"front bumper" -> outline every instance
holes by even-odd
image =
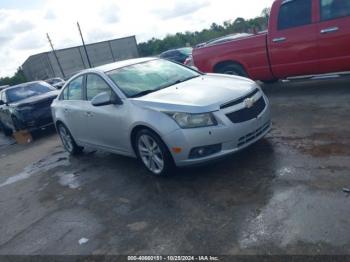
[[[232,123],[226,116],[226,111],[221,110],[214,113],[215,117],[220,120],[221,123],[217,126],[193,129],[179,129],[164,137],[163,138],[171,152],[175,163],[178,167],[202,164],[225,156],[239,151],[251,145],[265,136],[271,130],[271,124],[270,107],[266,98],[267,104],[265,108],[258,117],[242,123]],[[200,158],[190,158],[190,153],[193,148],[221,144],[221,149],[219,152]],[[181,148],[181,152],[177,153],[173,152],[172,148]]]
[[[52,116],[50,111],[45,110],[45,111],[38,114],[37,115],[33,114],[32,115],[28,117],[28,116],[23,117],[22,115],[17,115],[16,121],[14,124],[16,130],[23,130],[34,131],[36,130],[45,128],[53,125],[53,121]]]

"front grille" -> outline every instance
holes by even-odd
[[[220,106],[220,109],[222,109],[234,106],[235,105],[242,103],[245,99],[250,98],[255,95],[255,94],[259,92],[259,89],[256,89],[254,90],[248,94],[243,97],[237,99],[229,102]]]
[[[247,121],[258,117],[261,112],[265,109],[266,104],[264,99],[263,96],[255,102],[253,106],[249,108],[245,108],[228,114],[226,116],[234,123],[239,123]]]
[[[240,147],[248,143],[258,137],[262,134],[269,128],[271,123],[269,121],[262,126],[254,131],[245,135],[241,137],[240,137],[238,142],[237,147]]]

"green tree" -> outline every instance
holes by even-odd
[[[245,32],[254,33],[259,31],[266,30],[268,23],[269,16],[270,12],[270,8],[265,8],[261,13],[261,15],[255,18],[246,20],[246,19],[239,17],[234,20],[230,20],[226,21],[221,25],[216,23],[212,23],[210,27],[201,31],[180,33],[177,33],[173,35],[167,35],[165,38],[161,39],[152,38],[146,42],[140,43],[138,45],[139,51],[141,56],[148,56],[157,55],[165,51],[170,49],[183,47],[188,45],[195,46],[200,43],[203,43],[216,38],[227,35],[235,33],[241,33]]]
[[[10,86],[19,84],[27,82],[27,80],[25,76],[22,68],[20,67],[19,67],[16,72],[12,77],[8,77],[0,78],[0,85],[10,85]]]

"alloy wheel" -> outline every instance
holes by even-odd
[[[157,143],[151,136],[144,134],[139,137],[138,142],[138,148],[139,154],[144,164],[149,170],[155,174],[159,174],[163,171],[164,167],[164,158],[163,153],[160,147]]]
[[[72,152],[74,149],[73,141],[71,136],[68,131],[64,126],[60,125],[59,128],[59,133],[63,144],[65,148],[68,152]]]

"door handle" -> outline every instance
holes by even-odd
[[[340,29],[337,27],[329,27],[331,28],[326,28],[321,30],[320,32],[321,34],[325,34],[338,31]]]
[[[275,38],[272,40],[274,43],[283,42],[286,40],[286,37],[278,37],[280,38]]]
[[[63,113],[68,113],[69,110],[65,108],[63,111],[65,112]]]
[[[84,114],[88,117],[92,117],[93,115],[93,113],[91,112],[87,112]]]

